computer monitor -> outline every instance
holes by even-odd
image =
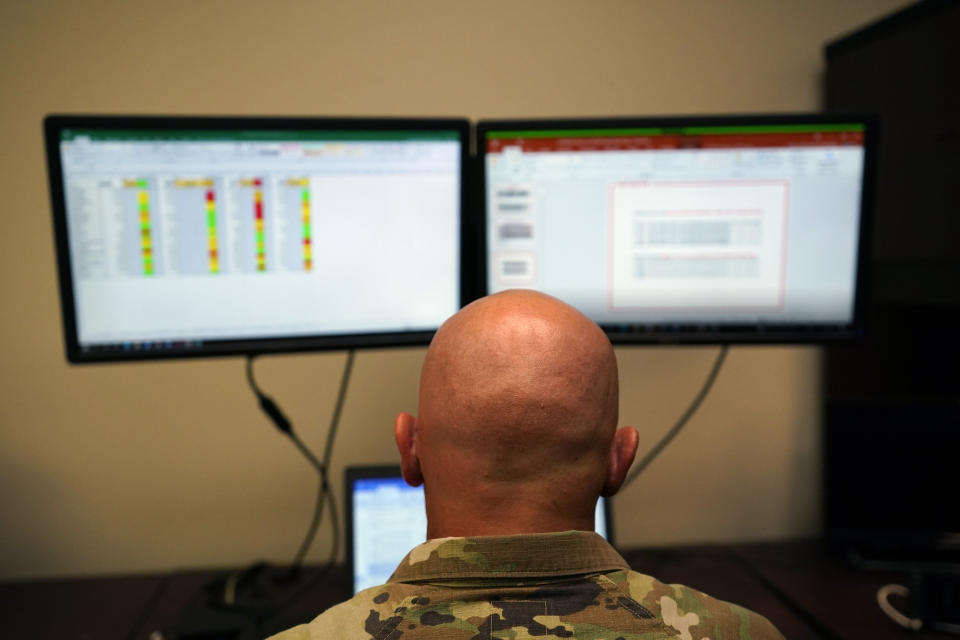
[[[516,287],[541,290],[571,303],[601,325],[615,342],[817,342],[851,338],[862,333],[862,279],[875,131],[870,117],[802,115],[581,120],[481,121],[478,125],[485,245],[480,251],[488,293]]]
[[[470,296],[462,282],[462,235],[469,124],[461,119],[162,117],[58,116],[46,117],[45,130],[67,356],[73,362],[238,354],[426,343],[434,330]]]

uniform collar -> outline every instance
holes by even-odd
[[[603,538],[594,532],[567,531],[553,533],[432,539],[414,548],[402,561],[391,578],[390,582],[410,582],[434,580],[547,577],[570,576],[617,570],[629,570],[629,565]]]

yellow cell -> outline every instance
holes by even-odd
[[[213,179],[179,179],[174,181],[174,185],[181,188],[200,187],[211,187],[215,185]]]

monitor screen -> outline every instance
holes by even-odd
[[[817,341],[852,337],[860,333],[862,321],[859,301],[863,239],[874,132],[870,118],[810,115],[593,120],[488,121],[478,123],[485,222],[483,258],[488,293],[516,287],[538,289],[571,303],[601,325],[615,342]]]
[[[427,524],[423,486],[412,487],[403,480],[399,466],[373,467],[346,467],[345,473],[347,557],[355,592],[385,583],[409,551],[426,540]],[[607,499],[599,498],[595,511],[595,531],[610,542],[612,533],[610,507]]]
[[[77,362],[427,343],[433,331],[465,302],[461,263],[462,214],[469,125],[465,120],[128,117],[49,116],[45,128],[68,359]]]

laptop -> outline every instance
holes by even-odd
[[[345,516],[347,560],[351,575],[354,593],[386,582],[400,562],[411,549],[425,541],[427,526],[423,487],[410,487],[402,478],[399,466],[350,466],[345,469]],[[610,503],[602,497],[597,503],[596,518],[596,531],[611,543],[613,529]]]

